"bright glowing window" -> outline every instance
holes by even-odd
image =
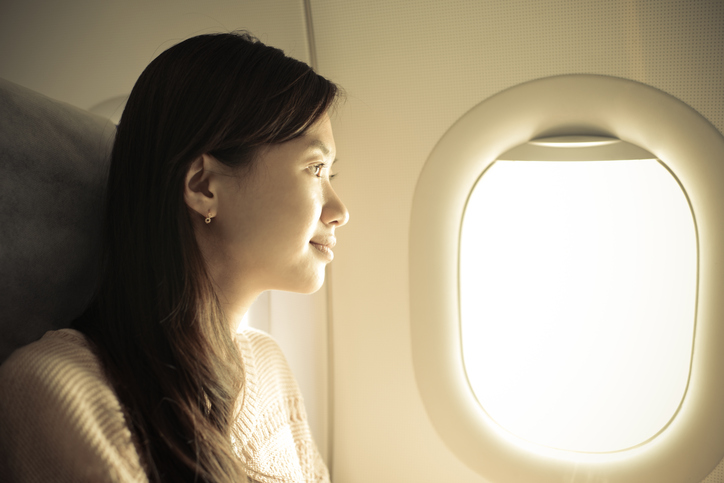
[[[529,143],[500,157],[479,179],[468,201],[463,220],[460,251],[460,304],[463,359],[470,386],[483,409],[496,423],[519,438],[551,448],[592,453],[619,451],[647,442],[672,420],[685,394],[689,377],[696,307],[697,245],[695,224],[687,198],[671,173],[651,155],[621,141],[565,138]]]

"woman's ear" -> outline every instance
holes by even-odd
[[[184,199],[189,208],[204,216],[213,218],[216,214],[218,210],[218,197],[215,192],[217,188],[215,180],[215,174],[212,170],[212,166],[216,164],[216,160],[211,156],[207,154],[203,154],[192,162],[186,174],[184,188]]]

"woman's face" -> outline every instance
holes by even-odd
[[[330,169],[337,153],[329,119],[326,115],[302,136],[282,144],[265,147],[260,152],[250,173],[235,176],[217,162],[215,181],[209,185],[217,198],[217,210],[210,224],[201,224],[198,228],[211,236],[206,248],[202,247],[215,281],[225,296],[230,299],[244,291],[258,293],[270,289],[309,293],[319,290],[324,280],[325,266],[332,261],[336,229],[347,223],[349,213],[330,184]]]

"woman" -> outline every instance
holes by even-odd
[[[311,293],[320,288],[335,242],[335,230],[346,223],[349,214],[329,183],[335,148],[328,113],[337,98],[337,87],[303,64],[245,34],[215,34],[191,38],[165,51],[146,68],[134,87],[118,127],[109,173],[102,278],[93,302],[72,328],[48,333],[41,340],[15,353],[0,370],[0,381],[12,397],[3,397],[0,418],[5,430],[0,457],[0,470],[18,480],[57,481],[328,481],[328,473],[312,441],[298,389],[278,347],[265,335],[252,329],[235,334],[245,312],[260,292],[271,289]]]

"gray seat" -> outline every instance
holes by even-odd
[[[84,310],[95,288],[100,249],[102,211],[110,152],[115,126],[109,121],[67,104],[54,100],[0,78],[0,364],[15,349],[41,337],[47,330],[65,327]]]

